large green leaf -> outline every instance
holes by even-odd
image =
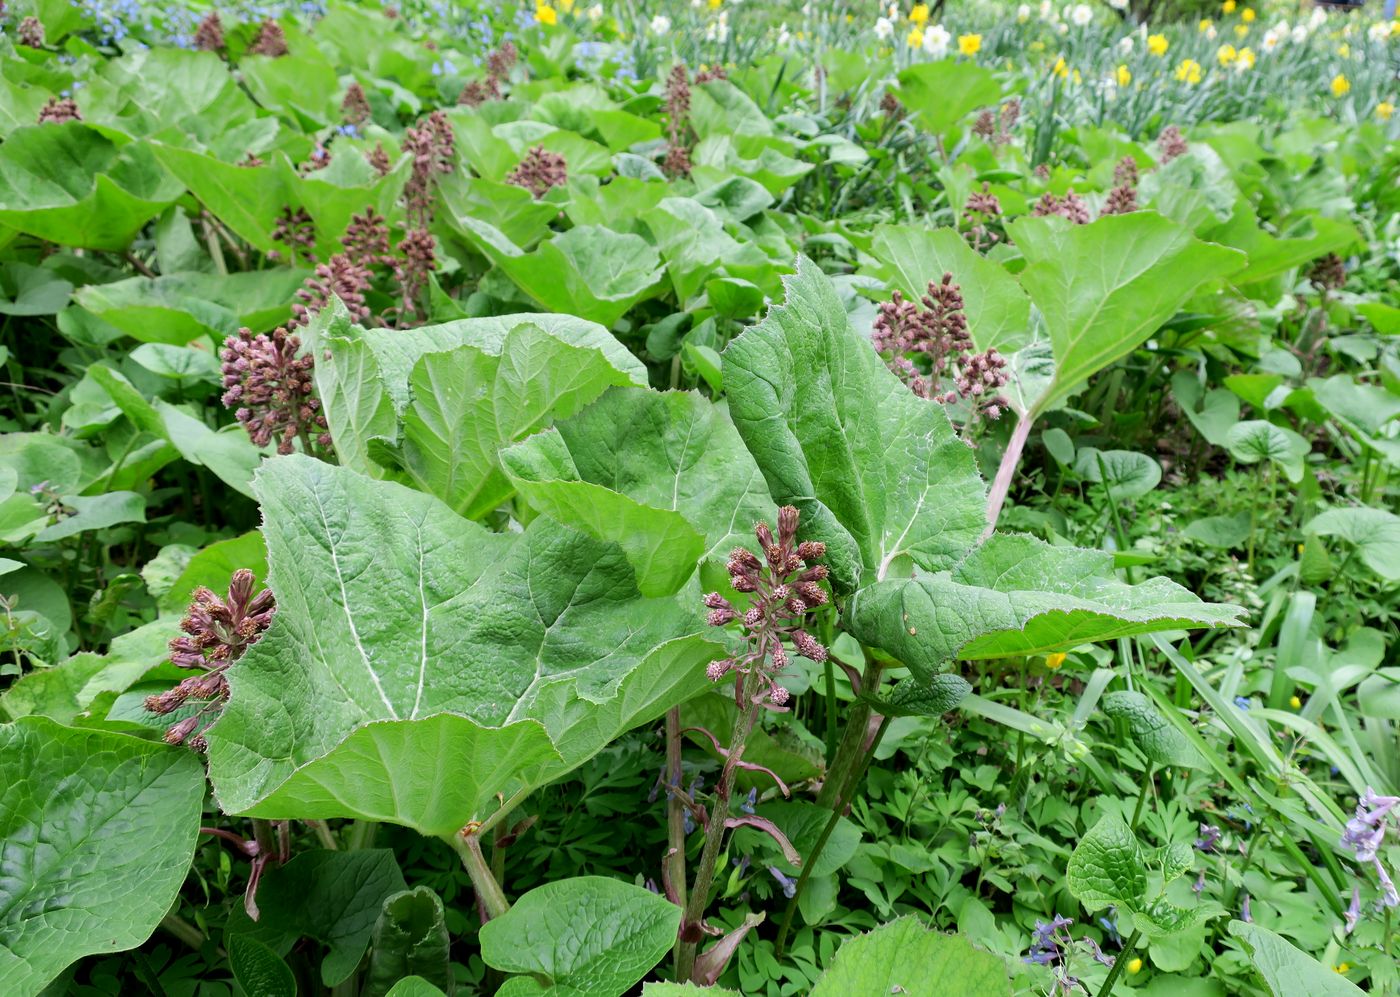
[[[590,225],[574,227],[529,251],[523,250],[492,225],[473,218],[458,217],[458,222],[474,246],[506,274],[525,294],[548,310],[575,315],[611,328],[633,305],[650,296],[664,276],[656,249],[639,236]]]
[[[1268,987],[1273,997],[1289,997],[1306,994],[1310,997],[1357,997],[1364,992],[1353,983],[1294,946],[1278,934],[1256,923],[1233,920],[1228,926],[1230,934],[1244,942],[1251,962]]]
[[[668,594],[679,589],[691,575],[698,559],[723,555],[742,540],[757,520],[772,521],[775,514],[761,475],[724,411],[697,394],[617,387],[575,416],[501,453],[502,464],[521,494],[536,508],[592,536],[620,544],[637,570],[639,588],[646,594]]]
[[[157,142],[154,147],[155,158],[227,228],[264,254],[280,248],[272,238],[281,209],[291,203],[291,194],[283,171],[274,165],[245,166],[223,161],[212,155]]]
[[[391,849],[366,849],[354,851],[311,850],[298,853],[284,865],[269,868],[260,881],[256,897],[261,914],[255,922],[239,906],[227,926],[230,934],[251,936],[284,956],[302,936],[315,939],[328,947],[320,969],[321,980],[327,987],[337,986],[353,973],[363,958],[386,899],[405,891],[405,881]]]
[[[622,550],[542,518],[521,534],[493,534],[461,518],[430,496],[295,455],[267,461],[254,481],[263,509],[272,587],[278,594],[278,612],[269,633],[231,670],[232,701],[209,735],[211,780],[226,811],[270,817],[371,817],[443,836],[489,814],[496,794],[526,791],[577,766],[630,726],[650,720],[704,686],[704,666],[723,650],[703,639],[696,592],[669,599],[643,599]]]
[[[1011,990],[1006,964],[998,957],[975,947],[966,937],[929,930],[917,917],[905,916],[845,942],[811,992],[811,997],[853,997],[857,995],[898,994],[916,997],[1009,997]]]
[[[518,375],[517,362],[505,357],[507,337],[520,326],[530,327],[528,340],[549,356],[559,354],[559,348],[540,339],[539,332],[576,351],[567,356],[587,359],[587,369],[596,373],[592,381],[575,385],[572,371],[554,371],[548,381],[569,398],[565,413],[585,403],[610,384],[647,385],[646,368],[600,325],[569,316],[532,313],[462,320],[407,330],[363,329],[353,324],[343,305],[336,299],[303,330],[306,349],[318,356],[316,372],[318,394],[322,400],[340,463],[378,477],[384,470],[368,453],[372,441],[381,440],[395,445],[400,437],[399,420],[416,403],[411,382],[416,367],[429,355],[470,347],[480,353],[473,369]],[[594,356],[603,358],[610,370],[602,374]],[[526,413],[522,405],[510,421],[517,422]],[[500,401],[509,411],[513,401],[507,396]],[[455,426],[454,430],[476,432],[471,426]],[[593,395],[581,390],[593,383]],[[546,419],[522,431],[548,424]],[[431,397],[422,404],[434,406]]]
[[[124,249],[142,226],[182,194],[181,185],[160,167],[147,144],[133,143],[120,147],[97,130],[75,121],[62,124],[33,125],[13,130],[0,148],[0,223],[58,244],[116,251]]]
[[[998,264],[976,252],[955,228],[931,230],[913,225],[883,225],[876,228],[870,253],[876,262],[869,270],[903,293],[906,299],[918,302],[927,293],[929,284],[941,282],[944,273],[951,273],[965,300],[969,334],[980,351],[995,348],[1006,354],[1026,344],[1030,333],[1030,302],[1018,282]]]
[[[1149,761],[1158,766],[1175,766],[1205,769],[1209,767],[1200,752],[1191,741],[1163,716],[1146,696],[1134,691],[1121,690],[1107,693],[1102,700],[1102,709],[1107,716],[1126,721],[1130,736]]]
[[[854,331],[830,281],[811,260],[799,258],[795,275],[784,279],[788,298],[762,321],[731,342],[723,356],[724,381],[734,423],[765,477],[774,499],[802,510],[802,535],[825,540],[833,579],[840,588],[854,588],[864,576],[907,575],[913,565],[928,572],[950,568],[984,529],[984,488],[971,450],[957,437],[941,405],[915,397],[885,366],[868,343]]]
[[[1309,535],[1339,538],[1353,545],[1360,561],[1388,583],[1400,582],[1400,516],[1383,509],[1364,507],[1330,509],[1317,515],[1306,524],[1304,530]]]
[[[665,898],[639,886],[604,877],[586,876],[550,883],[525,893],[505,914],[483,925],[480,935],[482,958],[495,969],[527,975],[511,978],[498,992],[501,997],[620,997],[657,964],[675,943],[681,909]]]
[[[186,345],[204,334],[218,341],[237,332],[240,326],[248,326],[255,332],[264,332],[287,320],[294,294],[308,276],[307,272],[282,268],[223,275],[183,273],[153,278],[135,277],[113,283],[84,286],[75,296],[76,302],[98,317],[141,342]]]
[[[569,344],[532,325],[520,325],[507,334],[498,353],[467,345],[448,352],[425,354],[415,365],[408,381],[412,399],[402,418],[402,461],[411,478],[425,491],[438,497],[460,514],[476,519],[494,509],[514,491],[498,462],[499,449],[548,425],[554,419],[571,415],[611,386],[630,383],[628,375],[616,369],[600,351]]]
[[[847,610],[852,634],[895,655],[925,681],[952,658],[977,659],[1065,650],[1082,644],[1155,631],[1233,625],[1244,615],[1240,607],[1203,603],[1187,590],[1161,577],[1135,585],[1124,584],[1113,575],[1113,555],[1100,551],[1051,546],[1029,536],[996,534],[952,570],[871,584],[855,594]]]
[[[0,868],[4,868],[4,890],[0,894],[0,975],[7,993],[22,997],[37,994],[69,964],[86,955],[115,953],[142,944],[169,910],[187,873],[194,851],[204,794],[204,781],[198,758],[190,752],[113,733],[65,728],[45,718],[26,718],[0,728],[0,779],[7,789],[0,799]]]
[[[968,113],[980,107],[996,103],[1001,97],[1001,87],[991,71],[974,63],[949,60],[939,60],[911,65],[899,73],[896,95],[904,106],[910,109],[929,132],[941,135]]]
[[[1291,482],[1297,483],[1302,480],[1305,458],[1311,448],[1307,440],[1294,431],[1263,420],[1249,420],[1235,424],[1226,434],[1224,442],[1232,457],[1241,463],[1250,464],[1266,461],[1280,468]]]
[[[1054,379],[1040,399],[1031,399],[1034,411],[1040,412],[1077,390],[1089,377],[1144,343],[1206,282],[1233,274],[1245,265],[1243,253],[1194,239],[1189,230],[1151,211],[1103,217],[1089,225],[1071,225],[1062,219],[1023,217],[1007,227],[1028,262],[1020,281],[1045,320],[1056,363]]]

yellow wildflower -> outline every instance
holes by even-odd
[[[721,7],[724,0],[708,0],[708,4],[709,8],[713,10]]]
[[[1115,75],[1116,82],[1119,87],[1126,87],[1132,82],[1132,74],[1126,65],[1120,64],[1117,68]]]
[[[1135,957],[1128,962],[1126,967],[1129,974],[1137,974],[1142,970],[1143,964],[1142,959]]]
[[[1044,42],[1037,40],[1030,43],[1029,49],[1034,52],[1039,52],[1044,50],[1045,48]]]
[[[1212,19],[1204,18],[1199,21],[1198,26],[1198,30],[1200,33],[1204,33],[1210,30],[1213,25]]]
[[[1159,34],[1148,36],[1147,43],[1149,51],[1154,55],[1159,57],[1164,55],[1170,46],[1166,36]]]
[[[923,43],[924,35],[923,31],[916,27],[912,29],[907,37],[907,44],[912,49],[921,48]]]
[[[1202,78],[1202,67],[1194,59],[1186,58],[1179,64],[1175,72],[1175,77],[1179,81],[1194,85],[1199,83]]]
[[[1056,63],[1052,67],[1052,74],[1061,78],[1068,77],[1068,69],[1064,58],[1061,54],[1057,59]]]
[[[1332,80],[1330,86],[1332,93],[1339,98],[1345,96],[1351,90],[1351,84],[1344,74],[1338,74]]]
[[[1247,69],[1252,69],[1256,63],[1256,57],[1252,50],[1248,48],[1239,49],[1237,66],[1240,65]]]
[[[1376,106],[1375,113],[1378,119],[1385,121],[1389,120],[1395,112],[1395,105],[1388,101],[1382,101]]]
[[[1250,23],[1254,22],[1256,18],[1256,14],[1254,10],[1250,8],[1246,8],[1241,13],[1241,19],[1246,23]]]
[[[929,20],[930,14],[930,9],[927,4],[921,3],[916,5],[911,9],[908,19],[913,23],[922,27]]]
[[[560,10],[567,14],[573,11],[575,4],[575,0],[558,0]]]
[[[1296,710],[1301,708],[1302,704],[1301,697],[1295,695],[1290,698],[1289,703],[1290,707]]]
[[[1343,58],[1348,58],[1350,55],[1350,48],[1347,43],[1343,43],[1337,47],[1337,55]]]
[[[1222,7],[1222,12],[1228,15],[1232,13],[1236,10],[1237,4],[1236,0],[1224,0]]]
[[[1066,659],[1066,653],[1062,652],[1056,652],[1046,655],[1046,667],[1051,670],[1058,670],[1063,664]]]
[[[557,12],[553,7],[546,4],[540,4],[536,7],[535,16],[537,22],[543,25],[550,26],[557,24]]]
[[[1344,974],[1350,971],[1351,965],[1345,961],[1337,965],[1334,969],[1334,971],[1340,974]]]
[[[960,53],[965,56],[972,56],[979,52],[982,44],[982,36],[979,34],[966,34],[958,36],[958,45]]]
[[[1234,28],[1234,32],[1238,38],[1244,39],[1249,33],[1250,30],[1247,24],[1237,24]]]
[[[1238,54],[1233,45],[1225,44],[1218,47],[1216,55],[1218,60],[1222,66],[1230,66],[1236,59]]]

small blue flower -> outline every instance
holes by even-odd
[[[769,866],[768,870],[780,884],[785,898],[792,899],[795,895],[797,883],[796,879],[788,877],[775,867]]]
[[[1235,706],[1242,710],[1248,711],[1251,707],[1250,701],[1247,697],[1241,696],[1236,696],[1233,701]]]

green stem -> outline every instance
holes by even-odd
[[[1130,828],[1135,830],[1144,805],[1145,800],[1152,784],[1153,768],[1149,763],[1145,773],[1142,785],[1130,823]]]
[[[311,827],[322,847],[328,850],[338,850],[339,846],[325,821],[321,820],[312,820],[305,822]]]
[[[685,858],[686,837],[684,825],[685,809],[679,793],[682,774],[682,751],[680,709],[678,705],[668,710],[666,717],[666,778],[668,791],[667,812],[668,836],[668,853],[665,860],[666,877],[668,888],[673,891],[678,904],[683,910],[687,903],[686,865]]]
[[[197,951],[202,948],[207,939],[203,932],[196,926],[172,911],[161,920],[160,926],[165,930]]]
[[[1109,997],[1118,978],[1122,974],[1123,968],[1130,959],[1141,934],[1139,930],[1134,930],[1127,940],[1122,950],[1116,959],[1099,993],[1099,997]]]
[[[830,836],[839,822],[845,806],[851,802],[862,778],[867,770],[890,723],[890,717],[883,716],[868,751],[848,777],[831,815],[809,854],[804,859],[803,866],[792,897],[787,903],[775,946],[778,959],[782,957],[795,913],[798,907],[803,890]]]
[[[755,721],[758,708],[745,688],[743,674],[736,677],[738,709],[727,753],[716,789],[714,800],[709,812],[706,834],[694,881],[684,908],[675,957],[676,980],[683,983],[690,978],[702,933],[700,929],[713,886],[716,865],[721,844],[726,832],[725,822],[729,814],[729,803],[738,762]]]
[[[350,830],[346,847],[350,852],[372,848],[378,827],[378,822],[370,820],[359,819],[353,823]]]
[[[448,840],[458,853],[471,880],[487,920],[504,915],[509,909],[509,904],[499,884],[494,877],[481,849],[479,833],[474,832],[466,834],[453,834]]]

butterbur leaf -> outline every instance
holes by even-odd
[[[495,810],[494,797],[539,786],[586,760],[622,731],[659,715],[705,686],[704,665],[723,651],[705,639],[695,592],[668,599],[643,599],[622,550],[540,517],[522,534],[494,534],[460,517],[430,496],[295,454],[265,462],[253,484],[263,507],[271,586],[279,598],[271,630],[230,670],[231,702],[208,736],[211,780],[226,811],[275,818],[366,817],[408,825],[428,834],[448,835]]]
[[[1084,448],[1078,452],[1074,469],[1084,480],[1105,485],[1110,496],[1118,502],[1139,498],[1151,492],[1161,482],[1162,470],[1158,461],[1146,454],[1122,450],[1100,451],[1094,448]]]
[[[25,997],[38,994],[72,962],[86,955],[115,953],[143,944],[170,908],[186,876],[194,851],[204,795],[201,767],[194,753],[114,733],[66,728],[44,718],[27,718],[0,727],[0,779],[7,789],[0,797],[0,861],[6,871],[0,914],[0,976],[7,994]]]
[[[911,65],[899,73],[896,95],[901,103],[915,113],[923,127],[935,135],[941,135],[959,121],[963,116],[980,107],[996,103],[1001,97],[1001,86],[991,71],[974,63],[949,60],[939,60]]]
[[[481,954],[488,965],[508,973],[529,974],[512,978],[497,992],[503,997],[620,997],[656,965],[674,945],[680,921],[680,907],[644,888],[604,877],[586,876],[546,884],[525,894],[503,915],[483,924],[480,934]]]
[[[397,982],[408,977],[418,977],[441,988],[450,996],[455,989],[450,957],[450,943],[442,901],[434,891],[424,885],[386,897],[374,930],[368,974],[363,992],[368,997],[384,997]]]
[[[555,417],[568,416],[610,386],[628,383],[627,375],[615,369],[599,351],[570,345],[533,326],[521,325],[508,333],[497,354],[466,345],[450,352],[425,354],[415,365],[408,381],[412,400],[403,414],[402,456],[405,469],[418,485],[470,519],[484,516],[512,494],[513,487],[498,465],[497,454],[502,447],[545,426]]]
[[[1107,693],[1100,704],[1106,716],[1126,720],[1131,738],[1149,761],[1158,766],[1176,766],[1205,769],[1209,766],[1194,745],[1162,715],[1145,695],[1133,691],[1123,690]]]
[[[1133,911],[1141,907],[1147,884],[1141,848],[1135,835],[1121,818],[1113,814],[1104,814],[1077,844],[1069,860],[1066,876],[1069,890],[1089,911],[1096,911],[1113,904]]]
[[[852,590],[868,571],[874,578],[949,568],[975,542],[985,525],[985,493],[971,450],[957,437],[941,405],[918,398],[888,370],[868,342],[855,333],[829,279],[809,259],[799,258],[795,275],[784,278],[786,301],[730,343],[723,355],[723,375],[732,419],[765,477],[774,500],[800,509],[804,537],[821,538],[827,545],[827,560],[837,589]]]
[[[444,997],[442,990],[422,978],[414,976],[399,980],[388,993],[387,997]]]
[[[870,697],[869,701],[875,711],[885,716],[895,717],[908,716],[925,716],[938,717],[956,708],[972,691],[971,685],[959,675],[945,673],[931,676],[926,682],[908,681],[898,683],[887,698]]]
[[[1054,380],[1031,408],[1038,414],[1069,395],[1092,375],[1139,346],[1176,312],[1204,282],[1229,275],[1245,266],[1244,253],[1195,239],[1189,230],[1153,212],[1142,211],[1104,217],[1088,225],[1072,225],[1059,218],[1022,217],[1007,227],[1027,260],[1020,282],[1043,316],[1057,363]]]
[[[270,947],[250,935],[230,934],[227,940],[227,948],[230,967],[236,980],[246,994],[256,994],[260,997],[296,997],[297,991],[295,976],[285,961]]]
[[[73,510],[35,535],[35,542],[49,542],[63,539],[88,531],[101,529],[125,523],[145,522],[146,499],[143,495],[127,491],[115,491],[93,496],[64,496],[60,499],[64,507]]]
[[[850,997],[854,995],[898,994],[910,997],[1008,997],[1012,994],[1006,966],[999,957],[975,947],[966,937],[929,930],[917,917],[905,916],[846,941],[811,992],[811,997]]]
[[[1400,581],[1400,517],[1383,509],[1363,507],[1330,509],[1314,517],[1305,525],[1305,532],[1311,536],[1337,537],[1353,545],[1360,560],[1378,576],[1389,583]]]
[[[1053,546],[1024,535],[995,535],[951,571],[877,583],[859,590],[847,610],[850,631],[862,641],[882,648],[909,666],[919,680],[928,681],[948,660],[989,658],[1067,650],[1082,644],[1155,631],[1233,625],[1244,615],[1239,607],[1203,603],[1185,589],[1161,577],[1131,586],[1115,578],[1111,553]]]
[[[309,850],[296,854],[286,865],[268,867],[260,880],[257,895],[260,917],[254,923],[239,904],[228,926],[230,934],[247,934],[283,955],[302,937],[313,938],[328,947],[320,969],[321,982],[332,988],[353,974],[365,953],[386,898],[404,891],[406,885],[392,851],[383,848],[352,851]]]
[[[1290,482],[1296,483],[1302,480],[1305,457],[1311,448],[1306,439],[1291,430],[1263,420],[1249,420],[1235,424],[1226,434],[1224,443],[1233,458],[1242,463],[1251,464],[1266,461],[1280,468]]]
[[[1243,942],[1251,962],[1264,981],[1273,997],[1290,997],[1295,994],[1306,994],[1310,997],[1359,997],[1364,991],[1347,979],[1300,950],[1276,933],[1256,923],[1233,920],[1228,927],[1230,934]]]
[[[723,410],[697,394],[614,388],[579,414],[502,452],[501,461],[515,486],[533,507],[598,539],[614,541],[623,547],[637,572],[639,589],[650,596],[673,593],[689,578],[700,558],[722,557],[746,539],[756,521],[773,521],[776,515],[759,471]]]

